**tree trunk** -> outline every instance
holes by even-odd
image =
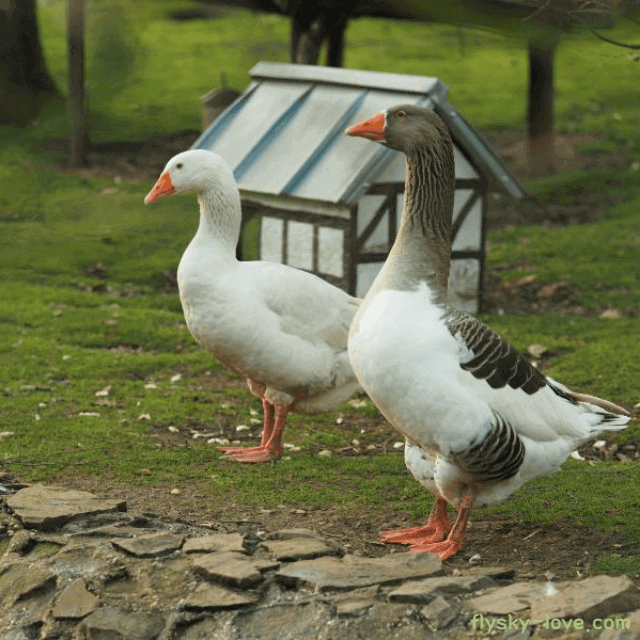
[[[553,65],[557,40],[552,41],[532,41],[529,45],[529,85],[528,108],[527,136],[528,150],[528,168],[530,176],[540,176],[555,173],[554,128],[553,102],[554,94]]]
[[[69,164],[76,167],[85,163],[86,155],[86,124],[84,104],[85,93],[84,82],[84,0],[68,0],[68,34],[69,90],[68,102],[69,124]]]
[[[3,0],[0,4],[0,124],[19,126],[24,126],[36,117],[45,103],[60,97],[59,91],[47,70],[40,42],[35,0]]]
[[[308,0],[290,0],[287,6],[287,12],[291,19],[291,62],[305,64],[317,64],[322,46],[327,41],[327,66],[341,67],[343,63],[344,35],[351,11],[355,5],[355,0],[351,0],[333,7],[322,6],[318,3]]]
[[[326,29],[328,41],[327,60],[327,66],[338,67],[343,67],[344,43],[344,35],[348,23],[349,15],[342,12],[336,15],[327,16],[327,20]]]

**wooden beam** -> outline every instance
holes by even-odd
[[[68,105],[69,119],[69,165],[74,166],[79,166],[85,163],[86,157],[86,121],[84,107],[85,90],[84,85],[84,0],[68,0],[68,22],[67,26],[68,48],[69,83]]]

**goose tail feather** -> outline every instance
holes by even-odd
[[[582,406],[586,412],[585,416],[588,420],[589,430],[592,436],[594,436],[604,431],[618,431],[626,428],[632,418],[628,415],[622,415],[607,410],[607,409],[589,402],[581,401]],[[611,403],[606,403],[611,406],[618,408]]]
[[[608,412],[616,414],[621,414],[617,417],[629,416],[630,414],[627,410],[609,401],[593,396],[581,393],[571,392],[571,394],[578,402],[596,406],[607,411]]]

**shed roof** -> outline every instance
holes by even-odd
[[[305,65],[259,62],[250,72],[252,81],[247,90],[224,111],[193,144],[193,148],[208,149],[222,156],[232,168],[240,188],[243,192],[300,198],[331,203],[351,204],[359,199],[397,152],[375,145],[359,145],[344,135],[345,128],[383,109],[404,103],[418,104],[434,109],[447,122],[457,145],[463,149],[488,181],[491,189],[516,197],[524,196],[524,189],[510,173],[487,142],[446,99],[449,87],[437,78]]]

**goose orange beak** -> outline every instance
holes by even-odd
[[[146,196],[144,200],[144,204],[148,204],[175,193],[175,189],[172,183],[170,175],[168,171],[166,171],[161,174],[156,183],[149,193]]]
[[[354,125],[346,129],[345,134],[352,136],[357,136],[376,141],[383,141],[385,138],[385,134],[386,116],[384,112],[380,112],[372,117]]]

